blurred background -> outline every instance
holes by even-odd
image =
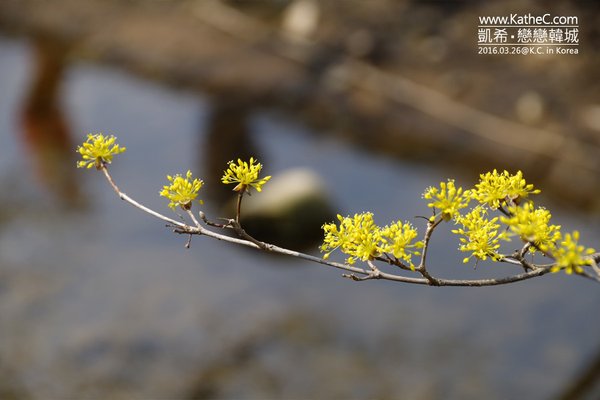
[[[478,289],[420,287],[376,281],[358,283],[339,277],[341,272],[194,237],[190,249],[183,248],[187,238],[173,234],[159,222],[118,200],[101,175],[75,169],[76,147],[90,131],[115,135],[128,150],[110,168],[122,191],[169,215],[166,201],[158,196],[167,175],[191,170],[206,181],[204,210],[212,217],[230,216],[232,193],[218,183],[228,159],[256,156],[274,178],[246,207],[246,225],[258,237],[316,254],[321,224],[336,215],[372,210],[381,226],[396,218],[412,220],[429,212],[420,196],[425,188],[453,176],[463,185],[473,185],[480,173],[490,169],[523,170],[527,179],[544,190],[538,200],[566,230],[580,229],[583,245],[600,248],[600,7],[593,1],[416,2],[404,0],[127,0],[54,1],[2,0],[0,8],[0,399],[92,398],[273,399],[325,398],[370,399],[594,399],[600,397],[600,289],[594,282],[559,274],[512,285]],[[579,16],[579,55],[529,56],[476,54],[478,16],[515,13]],[[442,226],[431,241],[431,272],[447,278],[505,276],[519,271],[507,265],[463,265],[450,226]]]

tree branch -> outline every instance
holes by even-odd
[[[394,274],[382,271],[376,267],[372,260],[367,261],[368,269],[326,260],[322,258],[262,242],[247,234],[237,220],[228,220],[227,224],[218,224],[210,222],[202,211],[199,212],[200,219],[207,226],[223,229],[228,228],[233,230],[239,237],[233,237],[218,233],[203,226],[196,218],[190,209],[186,211],[194,225],[189,225],[184,222],[177,221],[151,209],[134,200],[119,189],[109,172],[106,164],[102,164],[100,168],[112,188],[119,198],[146,213],[166,222],[173,227],[175,233],[191,235],[202,235],[213,239],[295,258],[342,270],[348,273],[344,276],[356,281],[379,279],[414,284],[436,286],[451,286],[474,287],[493,286],[523,281],[544,275],[550,272],[550,266],[536,266],[526,262],[523,257],[525,249],[518,253],[516,258],[510,257],[504,257],[500,261],[521,266],[529,270],[524,273],[501,278],[462,280],[447,279],[434,277],[426,270],[426,260],[429,243],[433,230],[439,225],[442,219],[429,223],[423,239],[424,245],[421,260],[415,271],[421,274],[423,278],[417,278]],[[404,270],[411,270],[405,266],[396,264],[393,259],[377,257],[376,260],[399,266]],[[600,252],[591,256],[595,262],[600,258]],[[587,275],[596,281],[600,279]],[[594,270],[598,269],[596,264]]]

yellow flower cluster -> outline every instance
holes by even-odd
[[[517,203],[522,199],[526,198],[531,194],[537,194],[541,191],[534,188],[533,184],[527,184],[520,170],[515,175],[511,175],[506,170],[499,174],[494,168],[493,172],[480,175],[480,181],[471,192],[471,197],[476,200],[481,204],[486,204],[493,209],[498,209],[504,203],[508,204]]]
[[[586,248],[582,245],[578,245],[579,237],[579,231],[573,231],[572,234],[566,233],[559,244],[561,245],[553,249],[553,256],[555,259],[555,265],[551,268],[551,272],[556,272],[563,270],[568,274],[585,272],[581,266],[592,265],[591,255],[594,254],[595,250],[591,248]]]
[[[448,221],[456,217],[461,209],[467,207],[470,201],[470,191],[463,191],[462,187],[456,187],[453,179],[450,179],[446,182],[441,182],[439,188],[435,187],[428,187],[423,194],[424,199],[433,200],[427,204],[429,208],[439,209],[443,220]],[[430,219],[434,220],[437,214]]]
[[[384,253],[390,253],[396,258],[405,261],[409,266],[415,268],[411,261],[412,255],[420,255],[420,252],[414,249],[419,249],[423,247],[423,243],[419,241],[413,244],[411,243],[418,235],[417,230],[408,222],[395,221],[396,222],[386,226],[381,229],[381,235],[385,243],[382,249]]]
[[[271,176],[267,176],[263,178],[259,178],[259,174],[262,169],[262,164],[258,163],[252,156],[249,162],[243,161],[239,158],[237,164],[232,161],[228,162],[228,168],[225,172],[221,180],[225,184],[237,183],[237,186],[232,190],[240,192],[248,191],[250,187],[254,187],[259,193],[262,189],[262,186],[268,181],[270,180]]]
[[[569,273],[583,273],[583,266],[592,264],[590,256],[595,251],[577,244],[579,233],[567,234],[563,237],[560,231],[560,226],[550,224],[551,212],[541,207],[536,208],[532,201],[521,202],[530,195],[541,192],[531,184],[527,184],[520,170],[514,176],[505,171],[499,174],[495,169],[493,172],[480,175],[480,180],[470,192],[471,198],[481,203],[465,216],[454,216],[455,221],[463,227],[451,231],[462,236],[459,250],[472,253],[462,261],[468,262],[471,256],[484,260],[489,257],[496,261],[502,257],[499,253],[501,239],[509,241],[512,236],[518,236],[521,240],[532,244],[531,251],[541,250],[546,255],[554,259],[555,264],[550,271],[555,272],[563,270]],[[501,207],[507,215],[491,218],[487,218],[487,209],[495,210]],[[506,225],[507,231],[499,233],[499,221]]]
[[[172,176],[168,175],[167,178],[170,183],[171,184],[163,186],[163,190],[158,193],[162,196],[167,198],[170,202],[168,206],[174,210],[178,206],[186,210],[190,209],[193,201],[197,198],[198,192],[203,185],[203,181],[199,179],[192,179],[192,173],[188,170],[184,178],[179,174]],[[204,203],[200,200],[199,200],[200,204]]]
[[[543,208],[534,208],[533,202],[527,202],[521,206],[510,206],[508,209],[510,216],[503,216],[499,219],[510,228],[510,235],[518,235],[523,241],[532,243],[535,248],[545,251],[552,247],[556,241],[560,238],[560,226],[556,225],[550,225],[551,213],[547,210]]]
[[[410,223],[398,221],[384,227],[380,227],[375,224],[372,213],[367,212],[356,214],[352,217],[343,217],[338,214],[339,226],[334,223],[323,224],[325,235],[324,242],[321,247],[321,251],[326,253],[324,258],[328,258],[332,251],[339,249],[345,254],[349,256],[345,261],[349,264],[354,264],[357,259],[364,261],[371,260],[384,254],[389,254],[398,259],[405,261],[409,266],[414,267],[411,261],[411,256],[421,254],[416,250],[422,247],[422,242],[412,243],[417,236],[417,231]]]
[[[478,206],[464,216],[460,216],[456,218],[457,223],[463,227],[452,231],[453,233],[464,236],[460,238],[461,244],[458,249],[464,252],[472,252],[472,255],[463,259],[464,264],[468,262],[473,255],[478,259],[485,260],[489,257],[494,260],[498,260],[502,257],[498,252],[500,245],[499,239],[506,239],[505,232],[499,233],[500,224],[498,224],[498,217],[488,219],[486,210],[482,207]]]
[[[82,160],[77,162],[77,168],[92,168],[94,165],[98,170],[105,164],[110,164],[114,155],[122,153],[126,151],[126,147],[121,147],[117,144],[115,144],[116,139],[113,135],[105,137],[102,133],[96,134],[87,134],[87,140],[80,146],[78,146],[77,151],[82,156]]]

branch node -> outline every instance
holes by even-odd
[[[360,282],[373,279],[380,279],[381,277],[380,273],[371,272],[364,276],[358,276],[355,274],[343,274],[342,277],[350,279],[354,281]]]

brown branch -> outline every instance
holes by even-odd
[[[183,223],[170,218],[165,216],[139,203],[131,198],[123,192],[117,186],[109,173],[106,165],[102,164],[100,168],[104,174],[109,183],[117,195],[123,200],[127,202],[141,210],[172,225],[181,228],[187,226]]]
[[[443,220],[440,216],[437,221],[433,221],[428,220],[427,224],[427,228],[423,240],[423,248],[419,265],[414,269],[417,271],[427,280],[430,285],[435,286],[439,286],[439,280],[431,276],[427,270],[426,263],[427,255],[429,244],[432,234],[435,229]]]
[[[551,266],[532,266],[533,269],[527,272],[502,278],[468,280],[461,280],[434,278],[425,269],[426,254],[432,232],[440,223],[441,219],[435,222],[429,222],[424,238],[424,246],[420,264],[415,270],[421,274],[424,278],[415,278],[383,272],[377,268],[370,259],[367,263],[369,270],[345,264],[334,262],[318,257],[258,241],[249,235],[234,221],[230,220],[227,225],[209,223],[203,212],[199,214],[202,221],[208,226],[223,228],[231,228],[238,233],[242,233],[242,238],[232,237],[215,232],[202,226],[189,209],[188,213],[195,226],[174,220],[149,208],[134,200],[119,189],[109,172],[106,165],[102,165],[101,168],[107,180],[119,198],[139,209],[161,220],[165,221],[174,228],[175,233],[191,235],[202,235],[218,240],[296,258],[326,266],[342,270],[348,273],[343,275],[357,281],[379,279],[414,284],[436,286],[452,286],[473,287],[494,286],[522,281],[548,274]],[[506,258],[501,260],[515,264],[515,260],[511,261]],[[600,257],[599,253],[592,256],[594,260]]]
[[[229,220],[227,226],[233,229],[237,235],[241,238],[249,241],[255,244],[261,249],[269,252],[272,246],[256,239],[247,233],[242,227],[237,219],[235,220]]]
[[[241,209],[241,205],[244,191],[242,188],[238,193],[236,209],[236,216],[235,221],[239,226],[240,221]]]

